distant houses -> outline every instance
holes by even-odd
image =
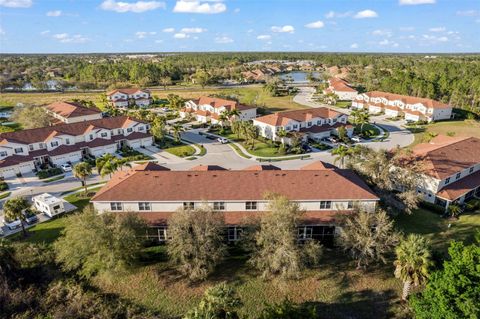
[[[338,127],[345,127],[349,136],[353,135],[353,126],[347,123],[348,115],[324,107],[280,112],[259,117],[253,120],[253,124],[258,128],[259,135],[272,140],[279,141],[283,138],[278,136],[280,131],[284,131],[288,134],[295,133],[301,134],[303,139],[311,138],[318,140],[325,137],[329,137],[331,134],[338,135]],[[288,136],[284,141],[289,142]]]
[[[394,117],[404,117],[406,121],[414,122],[423,121],[428,122],[442,120],[449,120],[452,116],[452,106],[432,99],[415,97],[378,91],[372,91],[356,95],[352,103],[352,109],[364,109],[373,114],[385,113],[387,116]]]
[[[101,119],[102,115],[101,111],[95,108],[88,108],[75,103],[69,102],[55,102],[45,106],[46,112],[60,123],[64,123],[68,124],[92,120]]]
[[[180,116],[183,118],[190,116],[194,117],[196,121],[204,123],[209,122],[213,124],[219,124],[221,121],[221,115],[224,114],[228,117],[230,117],[231,112],[235,110],[238,112],[237,119],[242,121],[251,120],[256,117],[256,107],[243,105],[236,101],[228,100],[225,99],[202,96],[197,100],[191,100],[186,102],[184,107],[180,111]]]
[[[144,107],[148,107],[151,103],[151,96],[149,91],[136,88],[126,88],[124,89],[116,89],[111,91],[107,93],[107,99],[112,106],[119,108],[126,108],[135,106]]]
[[[333,93],[333,94],[337,95],[340,100],[354,100],[358,94],[358,91],[351,86],[347,81],[339,78],[335,78],[331,77],[327,82],[328,82],[328,86],[324,91],[325,94]]]

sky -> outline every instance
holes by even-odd
[[[404,53],[439,52],[480,52],[480,0],[234,0],[4,0],[0,0],[0,53],[82,53],[105,52],[172,52],[195,51],[296,51],[334,52],[400,52]]]

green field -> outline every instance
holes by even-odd
[[[188,144],[183,143],[179,145],[174,143],[174,141],[168,138],[165,138],[163,143],[161,147],[161,149],[173,155],[180,157],[187,157],[192,156],[195,152],[195,148]]]
[[[449,135],[457,137],[471,137],[469,136],[480,138],[480,121],[470,120],[463,121],[449,121],[439,122],[431,124],[414,127],[408,127],[414,133],[415,137],[414,145],[428,141],[428,137],[427,133],[432,133],[444,135]]]

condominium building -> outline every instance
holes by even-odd
[[[101,119],[102,115],[101,111],[95,108],[89,108],[70,102],[55,102],[44,107],[48,114],[57,120],[57,124],[60,123],[67,123],[67,124],[80,122],[92,120]]]
[[[222,113],[230,117],[230,111],[236,110],[239,115],[235,118],[242,121],[251,120],[256,117],[256,107],[243,105],[238,102],[224,99],[203,96],[196,100],[191,100],[186,102],[184,107],[180,111],[180,117],[185,118],[192,115],[199,122],[205,123],[209,122],[213,124],[217,124],[221,122],[220,117]]]
[[[347,81],[339,78],[336,78],[332,77],[326,82],[328,82],[328,86],[324,91],[325,94],[332,93],[336,95],[337,95],[340,100],[354,100],[358,94],[358,91],[351,86]]]
[[[116,89],[111,91],[107,93],[107,98],[110,103],[115,107],[122,108],[126,108],[134,106],[146,107],[151,104],[151,96],[149,91],[136,88],[126,88],[124,89]]]
[[[227,170],[220,167],[199,167],[185,171],[172,171],[156,164],[150,163],[135,167],[129,171],[117,172],[112,178],[91,200],[96,210],[100,212],[134,212],[149,222],[152,227],[150,235],[162,241],[168,238],[168,219],[180,209],[193,209],[202,205],[209,205],[215,210],[223,213],[229,240],[236,240],[246,222],[259,218],[268,210],[268,201],[265,196],[270,193],[274,193],[285,196],[290,200],[298,203],[305,212],[302,218],[302,225],[298,230],[299,238],[311,238],[331,240],[336,232],[337,219],[340,215],[352,213],[357,206],[373,213],[379,199],[360,178],[351,171],[340,169],[321,162],[314,162],[298,170],[282,170],[271,165],[251,167],[243,170]]]
[[[387,116],[394,117],[404,117],[406,121],[414,122],[421,121],[432,122],[430,121],[449,120],[452,116],[452,106],[432,99],[422,98],[377,91],[372,91],[357,95],[352,104],[352,108],[357,109],[363,109],[368,110],[371,114],[376,114],[384,112]]]
[[[124,146],[135,148],[152,145],[153,139],[149,132],[149,124],[126,116],[119,116],[67,124],[61,124],[47,127],[10,132],[0,134],[0,177],[12,177],[20,173],[30,173],[34,170],[46,165],[52,166],[59,165],[69,162],[79,162],[86,156],[100,156],[106,153],[113,153]]]
[[[348,115],[336,111],[325,107],[279,112],[254,119],[253,124],[257,127],[260,136],[277,141],[281,139],[278,135],[278,132],[283,130],[289,133],[297,132],[304,139],[310,138],[318,140],[322,138],[330,136],[331,134],[338,135],[338,127],[345,127],[349,136],[353,135],[353,126],[347,123]],[[283,139],[288,143],[290,139],[288,137]]]

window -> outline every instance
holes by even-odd
[[[288,126],[285,128],[287,132],[288,131],[290,130],[290,126]]]
[[[138,204],[140,212],[141,211],[151,210],[151,206],[149,202],[139,202]]]
[[[129,133],[133,131],[133,129],[131,128],[127,128],[127,132]]]
[[[474,169],[474,167],[472,167],[469,169],[469,173],[472,173]]]
[[[118,129],[118,134],[123,134],[123,129]]]
[[[43,143],[39,143],[39,147],[40,149],[44,149],[45,148],[45,144]]]
[[[456,174],[456,180],[457,180],[461,177],[461,173],[460,172]]]
[[[449,177],[445,180],[445,184],[448,184],[450,181],[450,177]]]
[[[354,202],[353,201],[349,201],[347,204],[347,209],[353,209],[354,205]]]
[[[93,134],[90,134],[89,136],[90,140],[93,140],[94,137]]]
[[[317,125],[321,125],[321,120],[317,120]]]
[[[52,141],[51,144],[52,147],[54,147],[58,146],[58,141]]]
[[[140,131],[144,131],[144,127],[142,126],[141,126],[137,129]]]
[[[70,140],[67,138],[65,141],[66,145],[69,145],[70,144]]]
[[[15,148],[14,151],[16,154],[19,153],[23,153],[23,148]]]
[[[183,209],[186,210],[190,209],[194,209],[194,202],[183,202]]]
[[[29,146],[29,150],[32,151],[34,150],[34,147],[31,143]]]
[[[332,202],[330,201],[321,201],[320,204],[320,209],[330,209],[331,207]]]
[[[225,203],[223,202],[214,202],[213,205],[213,209],[216,210],[225,210]]]
[[[306,227],[299,227],[298,230],[298,238],[301,239],[308,239],[312,238],[313,229],[312,227],[308,227],[304,226]]]
[[[6,151],[1,151],[0,154],[0,156],[4,157],[8,155]]]
[[[332,118],[332,123],[336,123],[337,121],[337,119],[335,117],[333,120]]]
[[[307,126],[311,126],[312,124],[312,122],[307,122]]]
[[[246,202],[245,207],[246,210],[257,210],[257,202],[251,201],[250,202]]]
[[[167,237],[167,231],[166,227],[159,227],[158,230],[158,237],[159,241],[166,241]]]
[[[297,129],[298,127],[297,123],[296,125],[295,123],[293,126],[293,129]]]
[[[122,203],[118,202],[112,202],[111,204],[110,202],[111,208],[111,210],[114,211],[118,211],[122,210]]]
[[[104,138],[108,136],[108,133],[106,132],[102,132],[101,135],[102,138]]]

